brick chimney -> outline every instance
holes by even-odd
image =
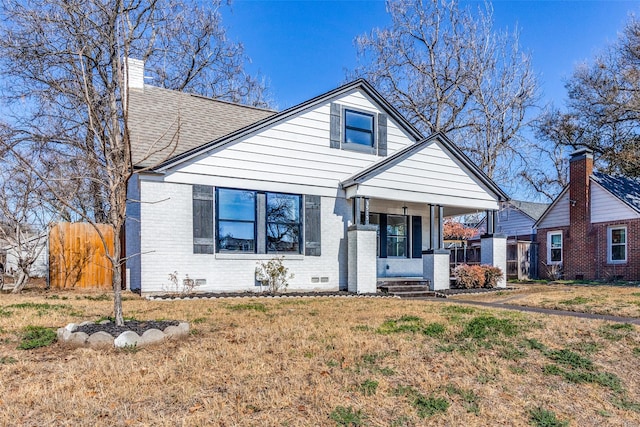
[[[590,177],[593,171],[593,151],[586,149],[581,149],[572,153],[570,158],[569,195],[570,203],[569,208],[570,228],[564,247],[565,251],[564,274],[567,279],[588,279],[594,277],[595,249],[589,240],[590,210]]]

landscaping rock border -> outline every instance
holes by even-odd
[[[107,320],[98,324],[89,321],[78,324],[71,323],[64,327],[57,330],[58,341],[67,346],[72,347],[106,348],[113,347],[119,348],[138,347],[160,344],[166,340],[175,340],[189,336],[190,327],[188,322],[169,321],[159,322],[150,321],[146,322],[129,321],[124,323],[135,327],[120,333],[115,337],[105,330],[118,329]],[[97,330],[99,325],[104,325],[104,330]],[[84,332],[83,328],[87,329],[90,333]],[[137,330],[141,335],[131,329]]]

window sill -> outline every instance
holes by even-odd
[[[608,260],[607,263],[609,265],[622,265],[627,264],[627,260],[622,260],[618,261]]]
[[[215,259],[226,260],[269,260],[275,257],[279,257],[283,256],[285,261],[294,260],[303,260],[305,257],[301,254],[279,254],[273,253],[265,254],[243,253],[215,253]]]

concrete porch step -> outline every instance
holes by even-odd
[[[380,292],[404,298],[411,298],[435,296],[434,292],[429,290],[430,281],[421,279],[397,279],[395,278],[390,280],[379,280],[377,283],[377,287]]]

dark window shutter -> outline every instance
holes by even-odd
[[[214,250],[213,200],[213,186],[193,185],[193,237],[194,253],[199,254],[212,254]]]
[[[304,225],[305,233],[305,256],[321,256],[321,200],[320,196],[315,196],[307,195],[305,198],[305,221]]]
[[[412,244],[412,258],[422,258],[422,220],[421,216],[411,216]]]
[[[378,152],[378,156],[387,156],[387,114],[378,114],[378,139],[377,144]]]
[[[340,105],[335,103],[330,103],[330,148],[340,148],[341,144],[341,112]]]
[[[380,258],[387,258],[387,214],[380,214],[380,222],[379,226],[380,236]]]

